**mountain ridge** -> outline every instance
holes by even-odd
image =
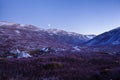
[[[51,32],[50,30],[46,30],[32,25],[25,25],[21,24],[23,25],[16,23],[6,22],[2,21],[1,23],[0,21],[0,39],[1,37],[0,44],[0,49],[1,51],[5,51],[9,50],[7,51],[14,49],[22,49],[26,50],[35,49],[46,47],[58,48],[65,49],[71,48],[73,46],[78,46],[85,42],[86,41],[90,39],[84,35],[79,34],[75,33],[65,32],[67,31],[59,30],[55,31],[55,34],[51,28]]]

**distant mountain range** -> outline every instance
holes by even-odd
[[[64,30],[50,29],[45,29],[47,30],[31,25],[27,25],[15,23],[4,21],[0,21],[0,40],[1,38],[0,43],[0,51],[5,51],[9,50],[7,51],[14,49],[19,49],[26,50],[42,48],[47,47],[67,49],[71,47],[72,46],[78,46],[84,43],[94,37],[96,36],[94,35],[84,35],[76,33],[63,31]]]
[[[0,21],[0,51],[8,51],[14,49],[19,49],[26,50],[37,49],[41,48],[50,47],[60,49],[68,49],[72,48],[77,47],[77,48],[81,46],[103,46],[112,45],[112,46],[116,45],[120,45],[120,27],[117,28],[104,33],[97,36],[93,35],[85,35],[72,32],[68,32],[63,30],[53,29],[44,29],[31,25],[27,25],[15,23],[4,21]]]

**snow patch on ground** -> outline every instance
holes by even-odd
[[[14,50],[11,50],[10,53],[12,54],[16,54],[20,53],[20,50],[18,49]]]
[[[42,48],[41,50],[45,52],[48,52],[49,50],[49,48]]]
[[[18,54],[17,58],[24,58],[33,57],[31,55],[23,51],[19,54]]]
[[[16,33],[19,34],[20,34],[20,31],[19,30],[15,30]]]
[[[18,49],[14,50],[11,50],[10,53],[13,54],[17,55],[17,58],[24,58],[33,57],[31,55],[26,52],[22,51],[21,51]]]

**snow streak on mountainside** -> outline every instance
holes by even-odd
[[[87,45],[91,45],[89,46],[94,45],[119,45],[120,43],[120,27],[117,28],[112,30],[104,33],[100,35],[99,35],[87,42]]]

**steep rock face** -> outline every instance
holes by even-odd
[[[87,42],[87,45],[91,46],[94,45],[98,45],[96,46],[100,45],[98,46],[103,45],[119,45],[120,43],[120,27],[117,28],[112,30],[99,35],[92,39]]]

